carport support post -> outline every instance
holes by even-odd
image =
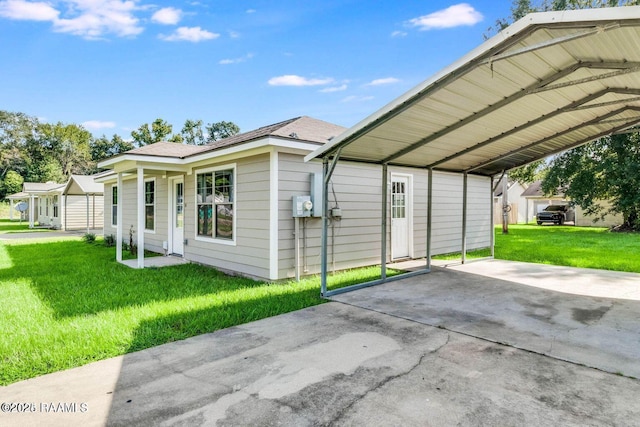
[[[86,196],[86,219],[87,235],[90,231],[90,200],[88,192],[85,196]]]
[[[462,239],[461,260],[463,265],[466,261],[466,253],[467,221],[467,207],[468,185],[468,176],[467,172],[464,172],[463,177],[463,196],[462,219]]]
[[[431,269],[431,252],[432,224],[432,203],[433,181],[433,169],[429,167],[428,172],[428,180],[427,203],[427,230],[426,253],[426,269],[429,270]]]
[[[494,256],[495,238],[494,216],[495,214],[494,199],[494,177],[492,176],[490,180],[490,219],[491,217],[490,224],[490,255],[493,259]]]
[[[117,209],[116,214],[116,260],[121,263],[122,259],[123,228],[122,222],[123,212],[123,208],[121,200],[123,177],[122,171],[117,174],[116,197],[118,198],[116,206]],[[112,194],[113,197],[113,191]],[[112,202],[113,205],[113,199]]]
[[[321,295],[325,296],[327,292],[327,250],[328,218],[328,185],[329,181],[328,170],[328,157],[324,156],[323,159],[323,170],[322,177],[323,175],[322,218],[321,251]]]
[[[387,244],[387,205],[388,183],[388,166],[385,162],[382,166],[382,191],[381,214],[381,279],[386,281]]]

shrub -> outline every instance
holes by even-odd
[[[112,234],[108,235],[105,235],[104,238],[104,242],[105,246],[110,247],[116,246],[115,245],[115,243],[116,237]]]
[[[96,238],[96,235],[93,233],[85,233],[82,238],[85,242],[90,244],[95,242]]]

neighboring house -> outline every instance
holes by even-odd
[[[30,228],[34,228],[36,223],[41,226],[64,230],[95,229],[103,227],[103,185],[94,182],[94,176],[72,175],[68,182],[64,184],[52,182],[41,183],[29,182],[23,183],[23,191],[18,193],[7,196],[12,205],[10,219],[13,219],[13,206],[22,201],[26,202],[29,207],[24,216],[24,220],[28,219]]]
[[[182,256],[187,260],[261,279],[276,280],[319,272],[321,243],[321,162],[305,163],[303,157],[344,131],[342,127],[308,117],[299,117],[221,140],[204,147],[162,142],[141,147],[100,162],[98,167],[111,169],[112,173],[97,179],[105,185],[105,235],[114,234],[119,242],[128,242],[130,229],[138,246],[138,267],[144,267],[143,249]],[[332,213],[329,240],[330,268],[337,270],[380,263],[381,168],[361,163],[344,162],[338,165],[333,176],[328,201]],[[389,166],[389,248],[387,260],[425,257],[428,172],[423,169],[399,168]],[[432,234],[432,254],[460,251],[461,241],[462,175],[434,171]],[[492,227],[490,217],[490,178],[469,175],[468,207],[475,215],[467,223],[467,249],[489,247]],[[310,211],[304,210],[304,199],[297,196],[310,196],[315,205]],[[118,244],[116,259],[122,261],[122,247]],[[299,212],[310,217],[294,218]]]
[[[510,224],[522,223],[527,223],[527,210],[528,200],[521,196],[527,187],[515,181],[508,182],[507,202],[510,207],[509,216],[508,216]],[[502,224],[503,200],[503,184],[501,180],[494,193],[494,224]]]
[[[529,186],[521,195],[527,200],[527,217],[529,221],[535,221],[535,215],[549,205],[559,205],[569,204],[570,200],[566,199],[563,195],[558,194],[546,196],[541,189],[542,181],[536,181]],[[625,221],[621,214],[610,214],[605,216],[603,220],[594,221],[594,217],[586,214],[580,206],[575,206],[575,226],[588,226],[609,227],[621,224]],[[605,206],[609,206],[608,202],[600,202]]]

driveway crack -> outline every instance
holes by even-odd
[[[379,383],[365,392],[353,398],[351,402],[336,414],[336,416],[326,425],[333,425],[341,420],[353,407],[356,403],[382,388],[386,385],[395,380],[411,374],[414,370],[420,366],[426,357],[437,353],[450,342],[451,334],[447,333],[447,337],[445,342],[437,347],[422,354],[419,358],[417,362],[408,369],[395,375],[392,375],[384,379]]]

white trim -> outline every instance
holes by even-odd
[[[145,231],[144,233],[145,225],[145,189],[144,168],[138,166],[137,171],[137,237],[137,242],[138,246],[137,251],[137,265],[140,269],[144,268],[144,253]],[[154,227],[155,225],[155,218],[154,220]]]
[[[237,230],[237,211],[238,207],[237,194],[237,163],[227,163],[229,164],[220,165],[196,170],[193,174],[194,184],[194,221],[194,239],[198,241],[227,245],[236,246]],[[229,169],[233,171],[233,220],[232,239],[226,239],[202,236],[198,235],[198,196],[197,179],[198,175],[223,170],[229,170]],[[211,234],[215,235],[215,230],[213,230]]]
[[[414,216],[413,211],[414,211],[413,188],[414,174],[390,172],[390,182],[393,183],[394,176],[395,177],[407,178],[407,187],[406,192],[407,202],[405,208],[406,208],[407,222],[407,235],[409,251],[409,257],[414,259],[414,244],[413,240],[414,230],[414,226],[413,222]],[[391,259],[395,259],[393,252],[393,237],[391,234]],[[389,197],[389,208],[391,207],[392,199],[393,198]],[[393,187],[392,185],[389,187],[391,192]],[[392,218],[391,214],[388,218]],[[392,227],[391,226],[390,231],[391,233]]]
[[[122,259],[122,243],[123,233],[122,229],[123,215],[123,204],[118,202],[117,209],[116,242],[116,260],[121,263]],[[118,188],[118,195],[119,199],[121,198],[120,194],[122,193],[123,180],[122,179],[122,173],[117,173],[117,180],[116,185]]]
[[[118,187],[118,183],[111,185],[111,204],[110,215],[111,219],[110,224],[111,222],[111,227],[117,227],[118,213],[118,205],[120,202],[120,190]],[[116,223],[113,222],[114,218],[113,217],[113,205],[114,207],[113,198],[113,191],[115,187],[117,193],[118,203],[114,204],[116,205]]]
[[[155,234],[156,230],[157,220],[157,202],[156,198],[157,192],[157,183],[155,177],[153,177],[144,179],[144,193],[143,191],[144,211],[145,218],[144,225],[144,232],[150,234]],[[146,182],[154,182],[153,195],[153,206],[154,210],[153,219],[154,217],[153,229],[146,229],[146,206],[147,208],[146,199]]]
[[[269,223],[270,230],[269,237],[270,241],[269,246],[269,262],[270,270],[269,277],[272,281],[278,279],[279,243],[278,237],[279,237],[279,181],[279,154],[277,148],[271,152],[270,159],[270,168]]]
[[[167,202],[168,210],[168,224],[167,231],[168,253],[175,253],[174,246],[174,239],[173,237],[176,220],[175,201],[175,186],[177,182],[182,182],[183,186],[183,210],[184,208],[184,187],[185,189],[184,182],[185,180],[184,175],[177,175],[168,178],[168,204]],[[184,247],[182,253],[180,255],[184,256]],[[184,219],[183,221],[183,234],[184,232]],[[183,211],[183,220],[184,218],[184,209]]]

